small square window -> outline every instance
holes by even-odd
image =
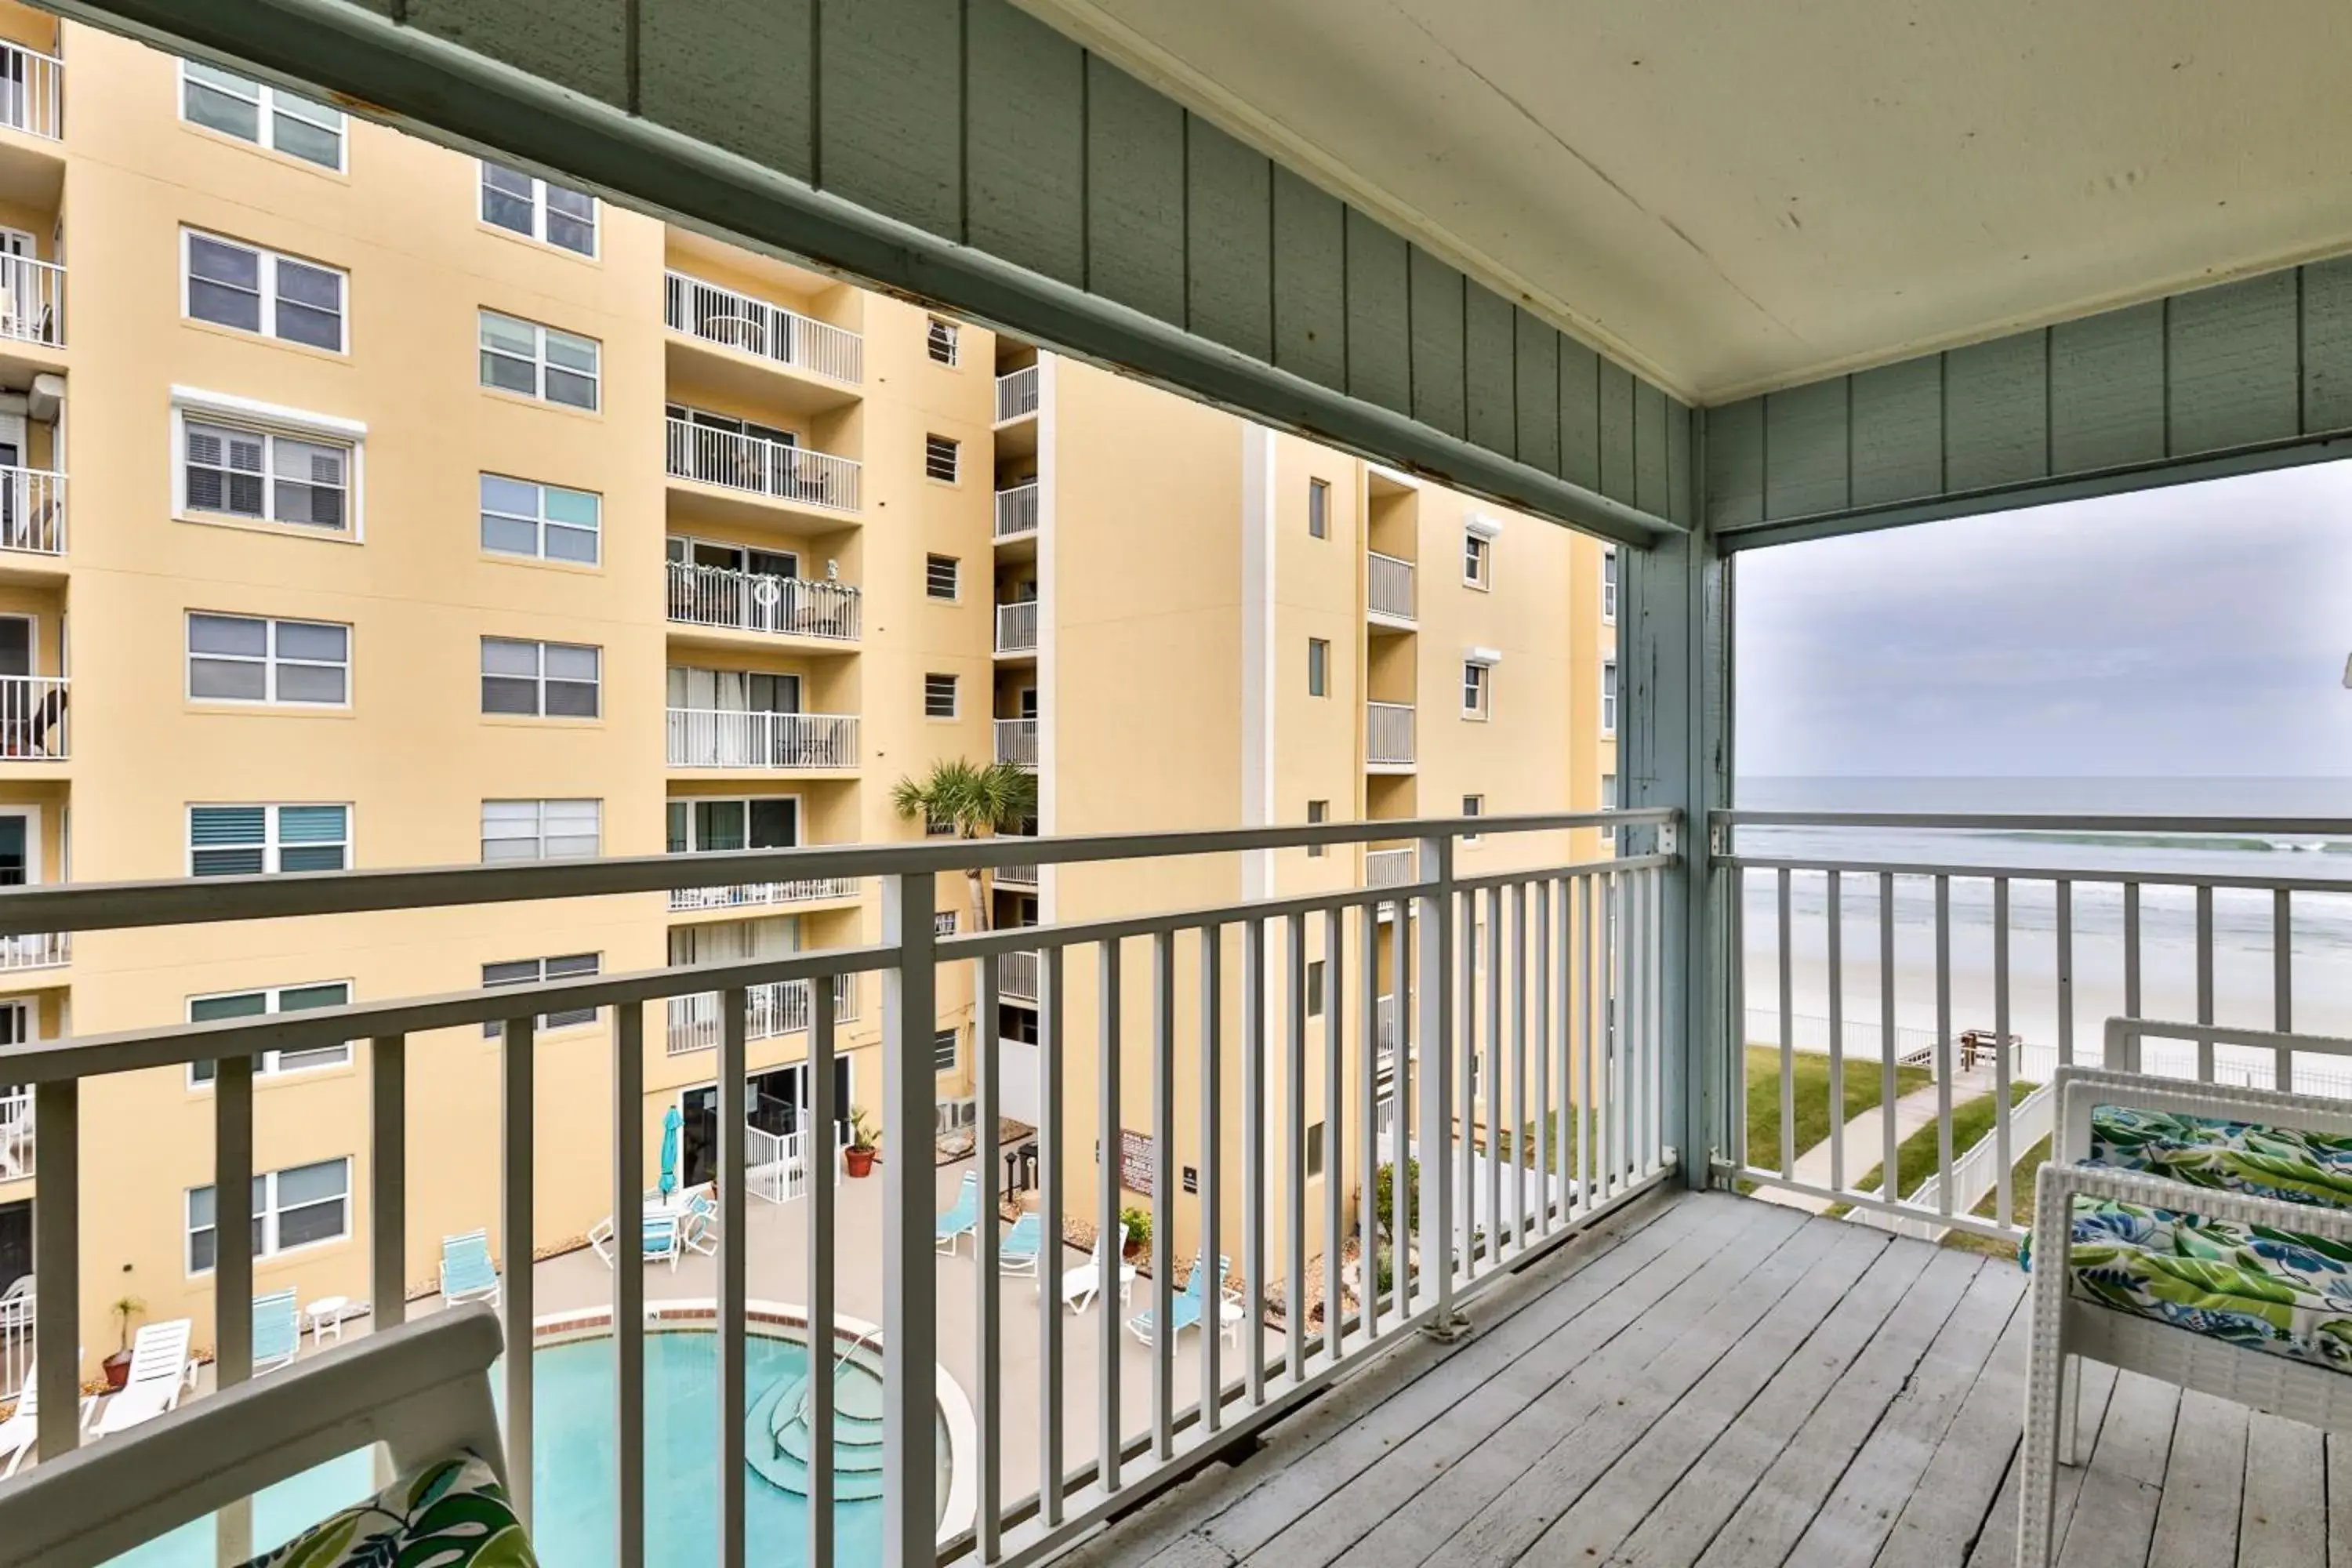
[[[957,1069],[960,1051],[960,1030],[953,1028],[935,1031],[934,1039],[934,1065],[936,1073],[951,1073]]]
[[[1307,821],[1308,825],[1318,825],[1328,821],[1329,804],[1328,800],[1309,800],[1307,804]],[[1309,858],[1320,858],[1325,857],[1328,847],[1321,844],[1310,844],[1306,850]]]
[[[1490,714],[1492,669],[1489,665],[1474,660],[1465,662],[1463,668],[1463,712],[1465,719],[1486,720]]]
[[[960,346],[960,329],[956,323],[934,316],[928,319],[926,342],[929,357],[941,365],[953,366],[959,363]]]
[[[593,258],[597,250],[597,203],[593,196],[484,159],[481,163],[480,216],[484,222],[553,247]]]
[[[1307,494],[1307,528],[1310,538],[1328,539],[1329,535],[1329,514],[1330,487],[1328,481],[1318,478],[1309,479]]]
[[[959,712],[959,678],[954,675],[931,673],[924,677],[924,714],[928,719],[955,719]]]
[[[1328,672],[1330,644],[1326,639],[1309,638],[1307,646],[1307,689],[1310,696],[1320,698],[1328,696]]]
[[[1467,819],[1484,816],[1484,795],[1479,793],[1462,795],[1461,815]],[[1465,832],[1461,836],[1462,843],[1477,843],[1483,836],[1475,832]]]
[[[1465,531],[1464,548],[1464,582],[1467,585],[1482,589],[1490,588],[1492,541],[1475,531]]]
[[[956,483],[959,474],[960,443],[952,438],[931,435],[925,437],[925,470],[927,478],[947,483]]]
[[[490,552],[594,565],[600,559],[601,495],[486,473],[479,475],[480,547]]]
[[[956,557],[929,553],[926,558],[926,591],[929,597],[936,600],[953,601],[960,597],[960,561]]]

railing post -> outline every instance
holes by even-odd
[[[37,1399],[37,1436],[41,1456],[53,1460],[72,1452],[80,1440],[80,1334],[79,1100],[79,1079],[43,1081],[35,1087],[35,1171],[37,1199],[33,1207],[33,1246],[37,1302],[35,1322],[35,1384]]]
[[[883,881],[883,939],[898,952],[898,964],[884,972],[884,1122],[895,1152],[884,1163],[884,1382],[885,1385],[883,1563],[909,1565],[933,1560],[937,1530],[935,1373],[937,1338],[933,1227],[937,1204],[932,1163],[928,1155],[935,1098],[929,1037],[935,1014],[935,873],[924,870],[886,877]]]
[[[1419,879],[1427,885],[1415,900],[1419,931],[1416,957],[1423,1135],[1431,1157],[1419,1162],[1423,1289],[1434,1289],[1434,1310],[1423,1328],[1440,1340],[1458,1339],[1467,1330],[1467,1321],[1453,1306],[1455,1247],[1452,1144],[1455,1136],[1450,1068],[1455,1034],[1453,838],[1442,834],[1419,841]],[[1414,1167],[1409,1142],[1401,1137],[1394,1168],[1401,1173]],[[1402,1256],[1395,1264],[1401,1272],[1408,1265]]]

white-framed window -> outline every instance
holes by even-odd
[[[351,807],[347,805],[236,804],[189,805],[189,874],[193,876],[247,875],[348,869],[351,865]]]
[[[480,163],[480,217],[485,223],[592,258],[598,253],[598,204],[594,196],[485,159]]]
[[[1308,1017],[1320,1017],[1325,1011],[1327,971],[1325,960],[1309,960],[1305,967],[1305,1012]]]
[[[793,847],[798,844],[799,801],[797,796],[698,796],[667,801],[667,850],[672,854]]]
[[[925,439],[924,467],[927,479],[952,484],[958,481],[960,463],[960,441],[936,435],[928,435]]]
[[[1491,589],[1492,552],[1492,539],[1474,530],[1465,530],[1464,537],[1464,582],[1466,585],[1483,590]]]
[[[1619,570],[1619,552],[1614,545],[1604,547],[1601,564],[1602,572],[1602,595],[1601,612],[1604,622],[1614,622],[1618,614]]]
[[[1318,825],[1328,821],[1329,805],[1328,799],[1314,799],[1307,802],[1306,820],[1308,825]],[[1321,844],[1311,844],[1306,847],[1308,858],[1325,858],[1328,847]]]
[[[351,1163],[348,1156],[255,1175],[252,1179],[252,1254],[257,1258],[349,1237],[351,1231]],[[189,1189],[185,1197],[188,1273],[200,1276],[214,1269],[216,1255],[215,1189],[209,1185]]]
[[[1601,729],[1603,735],[1614,735],[1617,726],[1617,707],[1618,698],[1617,662],[1612,658],[1602,664],[1601,702]]]
[[[508,985],[535,984],[567,978],[593,975],[601,973],[601,956],[595,952],[484,963],[482,967],[482,986],[486,989]],[[594,1023],[598,1010],[590,1006],[540,1014],[535,1026],[541,1031],[572,1027]],[[502,1031],[501,1022],[492,1021],[483,1024],[484,1037],[497,1037]]]
[[[351,669],[351,628],[345,625],[191,611],[186,617],[188,697],[194,700],[303,706],[346,706],[349,702]]]
[[[953,367],[960,363],[960,329],[958,324],[937,316],[928,318],[926,332],[927,353],[933,362]]]
[[[342,111],[264,83],[254,81],[205,62],[184,58],[181,62],[181,116],[188,122],[340,173],[345,167],[346,123]]]
[[[268,987],[188,998],[187,1017],[190,1023],[265,1016],[323,1007],[343,1006],[351,1002],[351,984],[346,980],[293,985]],[[345,1041],[289,1051],[272,1050],[259,1054],[253,1064],[256,1076],[274,1076],[348,1065],[353,1057],[351,1043]],[[189,1064],[189,1083],[198,1088],[211,1083],[216,1075],[215,1063],[207,1059]]]
[[[488,714],[597,719],[601,711],[601,650],[600,647],[485,637],[481,640],[481,712]]]
[[[1328,480],[1318,478],[1309,478],[1307,491],[1307,527],[1310,537],[1317,539],[1328,539],[1329,535],[1330,485]]]
[[[479,384],[563,405],[594,412],[600,405],[601,344],[598,340],[484,309],[478,312]]]
[[[932,719],[953,719],[959,716],[959,678],[952,674],[928,673],[924,678],[924,716]]]
[[[1463,667],[1463,714],[1465,719],[1485,720],[1491,716],[1492,667],[1477,660],[1465,660]]]
[[[934,932],[936,936],[950,936],[955,934],[959,925],[957,910],[949,910],[934,911]]]
[[[956,557],[933,553],[926,556],[926,594],[930,599],[952,602],[960,598],[960,560]]]
[[[1461,800],[1461,816],[1466,818],[1476,818],[1484,816],[1485,798],[1483,794],[1465,794]],[[1461,842],[1467,844],[1478,842],[1484,835],[1474,832],[1465,832],[1461,837]]]
[[[1330,644],[1327,639],[1309,638],[1307,644],[1307,675],[1308,695],[1321,698],[1328,696]]]
[[[483,862],[594,856],[601,852],[601,799],[493,799],[481,802],[480,848]]]
[[[934,1059],[935,1072],[941,1074],[954,1072],[958,1065],[960,1050],[960,1030],[956,1028],[935,1030],[934,1042]]]
[[[178,515],[288,523],[336,534],[356,534],[358,520],[358,447],[355,441],[323,433],[297,432],[232,423],[189,410],[175,410],[178,456],[176,510]]]
[[[1616,774],[1612,773],[1601,774],[1600,807],[1605,811],[1616,810],[1618,803],[1618,783]],[[1616,843],[1616,829],[1612,826],[1603,830],[1603,840],[1612,846]]]
[[[483,550],[501,554],[594,565],[600,563],[601,530],[601,496],[597,493],[487,473],[479,474],[480,542]]]
[[[195,229],[181,229],[184,313],[188,318],[340,353],[345,352],[345,271]]]

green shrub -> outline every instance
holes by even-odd
[[[1119,1216],[1128,1232],[1129,1245],[1139,1250],[1149,1250],[1152,1237],[1152,1219],[1150,1211],[1139,1207],[1129,1206],[1121,1209]]]
[[[1395,1235],[1395,1169],[1392,1163],[1383,1163],[1375,1171],[1374,1214],[1381,1229],[1390,1235]],[[1419,1164],[1417,1159],[1407,1161],[1403,1185],[1407,1205],[1412,1203],[1420,1181]]]

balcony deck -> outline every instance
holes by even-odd
[[[1085,1568],[1465,1564],[1883,1564],[1889,1568],[2011,1564],[2016,1550],[2015,1486],[2028,1333],[2024,1276],[2012,1262],[1718,1193],[1673,1194],[1639,1206],[1471,1304],[1474,1334],[1457,1345],[1408,1344],[1272,1430],[1256,1454],[1181,1486],[1065,1559]],[[2063,1468],[2057,1499],[2062,1564],[2278,1568],[2352,1563],[2352,1510],[2326,1506],[2352,1479],[2352,1442],[2330,1443],[2315,1430],[2086,1363],[2080,1426],[2082,1466]]]

